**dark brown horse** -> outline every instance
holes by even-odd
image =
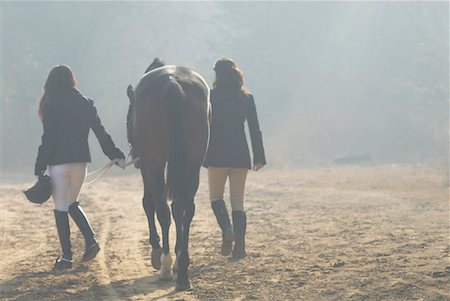
[[[176,290],[184,290],[190,287],[188,275],[189,258],[188,247],[190,226],[195,210],[194,198],[199,184],[199,173],[206,150],[209,132],[208,116],[209,110],[209,89],[204,79],[197,73],[187,68],[178,66],[157,66],[141,78],[135,90],[130,85],[127,92],[130,99],[130,105],[127,120],[128,133],[134,156],[140,157],[139,165],[144,185],[143,205],[148,219],[150,236],[150,243],[152,247],[152,266],[160,271],[160,278],[170,280],[172,260],[169,249],[169,228],[171,220],[167,197],[172,200],[172,213],[176,227],[176,241],[175,252],[177,257],[173,269],[177,273]],[[162,230],[162,250],[160,245],[154,217],[155,211]]]

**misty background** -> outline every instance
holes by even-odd
[[[0,2],[0,136],[1,140],[0,155],[2,171],[18,170],[32,174],[43,127],[37,116],[37,105],[45,79],[54,64],[69,64],[73,70],[81,92],[94,100],[104,126],[124,153],[128,153],[125,122],[128,105],[126,90],[128,84],[136,84],[154,57],[161,57],[166,63],[183,65],[199,72],[211,86],[214,76],[212,65],[222,57],[231,57],[243,71],[245,84],[255,98],[269,166],[276,168],[330,166],[336,158],[364,154],[370,164],[417,163],[448,165],[449,139],[449,4],[445,2],[246,2]],[[107,161],[92,133],[90,143],[93,160],[92,168],[103,166]]]

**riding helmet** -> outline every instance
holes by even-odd
[[[43,176],[39,176],[39,178],[37,182],[30,188],[24,191],[23,192],[28,200],[33,203],[39,204],[43,204],[45,202],[50,198],[52,192],[51,179],[50,177],[46,175],[41,175]]]

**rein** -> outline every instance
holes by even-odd
[[[94,179],[88,182],[84,182],[83,185],[83,186],[87,186],[92,184],[94,183],[102,177],[116,162],[112,160],[103,167],[88,173],[86,176],[86,178],[91,176],[94,175],[98,174]],[[130,161],[125,164],[125,168],[132,164],[136,163],[141,158],[137,157]],[[131,153],[131,151],[130,153],[127,157],[127,161],[129,157],[130,159]]]

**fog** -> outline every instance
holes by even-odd
[[[445,2],[258,2],[0,2],[0,91],[1,113],[0,133],[1,143],[0,154],[2,171],[20,170],[32,174],[43,127],[37,116],[37,105],[47,74],[55,64],[69,64],[74,72],[81,92],[94,100],[103,123],[115,142],[124,152],[128,152],[125,124],[128,102],[126,88],[128,84],[136,84],[154,57],[161,57],[169,64],[178,64],[197,70],[210,85],[215,77],[212,68],[217,58],[231,57],[243,71],[245,84],[255,97],[269,166],[277,168],[330,166],[339,158],[361,157],[364,164],[435,163],[448,166],[449,140],[449,4]],[[107,160],[91,133],[91,150],[94,166],[102,166]]]

